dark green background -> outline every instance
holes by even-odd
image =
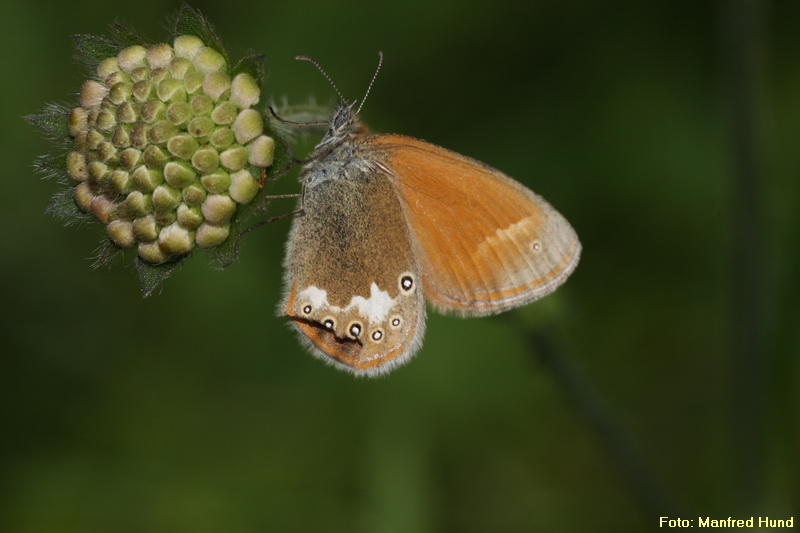
[[[416,532],[642,531],[656,528],[660,517],[800,518],[800,336],[798,304],[800,159],[800,3],[780,1],[669,1],[317,2],[195,2],[213,21],[233,57],[254,50],[267,54],[266,94],[296,102],[332,100],[333,90],[312,66],[291,60],[297,53],[316,56],[350,99],[362,96],[381,49],[386,62],[362,114],[374,130],[413,135],[479,159],[519,179],[552,202],[575,226],[585,249],[575,275],[556,294],[512,314],[471,321],[431,314],[424,349],[410,364],[382,380],[356,380],[305,354],[274,309],[280,298],[286,220],[249,234],[239,262],[226,271],[213,271],[198,253],[151,298],[142,299],[130,257],[111,268],[92,271],[89,263],[103,233],[98,226],[64,227],[43,212],[58,186],[33,174],[32,159],[50,146],[21,116],[40,111],[46,101],[71,102],[85,75],[72,59],[71,33],[101,34],[118,17],[154,41],[166,39],[165,21],[177,2],[13,2],[0,5],[2,190],[0,204],[2,347],[0,385],[0,530],[11,532],[258,532],[277,531]],[[529,343],[528,330],[549,336],[551,351]],[[291,176],[277,190],[299,190]]]

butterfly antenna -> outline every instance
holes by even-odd
[[[292,121],[285,119],[278,115],[273,106],[269,106],[269,109],[273,116],[279,121],[284,124],[295,126],[323,126],[328,124],[328,121],[316,121],[303,123]]]
[[[308,56],[298,55],[294,59],[303,61],[307,61],[313,64],[322,74],[326,78],[333,88],[339,97],[342,102],[346,102],[342,94],[329,75],[315,59]]]
[[[379,58],[378,65],[371,80],[358,108],[356,111],[357,114],[359,114],[371,90],[379,72],[381,68],[383,60],[383,51],[378,51]]]

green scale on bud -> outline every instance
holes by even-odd
[[[197,247],[214,248],[226,240],[231,232],[230,223],[239,205],[251,203],[259,189],[258,174],[274,162],[275,140],[264,133],[262,114],[252,108],[261,98],[257,81],[248,73],[239,73],[231,79],[225,57],[193,35],[177,36],[171,45],[130,46],[96,64],[96,79],[84,82],[79,94],[80,107],[70,110],[67,126],[74,148],[66,157],[66,172],[75,185],[72,193],[77,206],[106,225],[108,237],[120,248],[137,247],[140,259],[155,264],[176,260]]]

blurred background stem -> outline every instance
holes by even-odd
[[[738,508],[756,510],[762,500],[764,485],[765,451],[764,444],[767,369],[770,362],[767,348],[765,311],[767,298],[766,256],[768,248],[764,208],[764,187],[762,122],[762,105],[765,17],[765,3],[760,0],[723,0],[721,4],[723,77],[730,128],[730,178],[731,300],[729,331],[730,410],[734,465],[733,478],[738,488]]]
[[[552,375],[570,405],[591,429],[600,445],[629,487],[632,500],[644,511],[643,515],[648,520],[661,516],[687,516],[687,512],[680,507],[652,470],[638,448],[634,439],[623,427],[603,401],[600,396],[591,386],[572,362],[556,339],[544,329],[530,329],[518,320],[517,325],[521,334],[527,341],[538,362]]]

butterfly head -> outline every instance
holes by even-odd
[[[368,129],[359,119],[353,103],[344,102],[335,110],[329,123],[328,130],[318,146],[320,148],[340,145],[345,142],[353,140],[366,134]]]

